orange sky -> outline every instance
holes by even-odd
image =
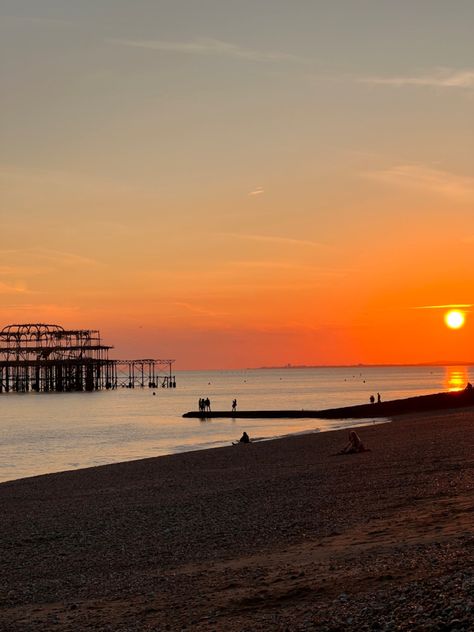
[[[471,315],[474,231],[474,197],[472,104],[474,95],[473,45],[470,30],[474,7],[461,1],[456,12],[443,2],[392,3],[368,2],[361,7],[326,2],[302,3],[297,11],[285,1],[199,3],[149,3],[142,0],[118,5],[104,0],[101,12],[95,3],[64,1],[60,11],[54,3],[29,0],[21,5],[7,1],[1,17],[4,100],[1,115],[4,140],[0,149],[0,208],[3,238],[0,253],[0,302],[3,325],[39,321],[101,330],[105,342],[116,345],[115,357],[176,357],[176,368],[229,368],[288,364],[406,363],[473,360],[474,326]],[[458,331],[446,329],[443,310],[419,307],[466,303],[466,325]]]

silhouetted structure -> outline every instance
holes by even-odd
[[[158,386],[173,387],[177,385],[171,370],[174,360],[115,360],[109,358],[109,350],[114,347],[102,344],[99,330],[67,330],[58,325],[44,324],[15,324],[4,327],[0,332],[0,392],[50,392],[93,391],[103,389],[114,389],[121,385],[130,388],[148,386],[153,389]],[[160,369],[167,370],[165,375],[158,374]]]

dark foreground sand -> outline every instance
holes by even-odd
[[[373,452],[349,456],[330,456],[346,442],[347,432],[325,433],[160,458],[21,480],[0,485],[0,630],[15,632],[103,630],[114,631],[210,630],[241,631],[276,630],[474,630],[474,413],[472,409],[399,418],[391,424],[367,427],[359,432]]]

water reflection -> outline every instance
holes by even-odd
[[[467,367],[463,366],[447,366],[445,374],[445,389],[449,391],[456,391],[464,389],[469,381]]]

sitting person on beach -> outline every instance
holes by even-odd
[[[244,431],[242,437],[240,438],[239,443],[250,443],[250,439],[248,434]]]
[[[369,451],[371,451],[365,447],[362,441],[358,435],[355,431],[351,430],[349,433],[349,443],[337,454],[351,454]]]

